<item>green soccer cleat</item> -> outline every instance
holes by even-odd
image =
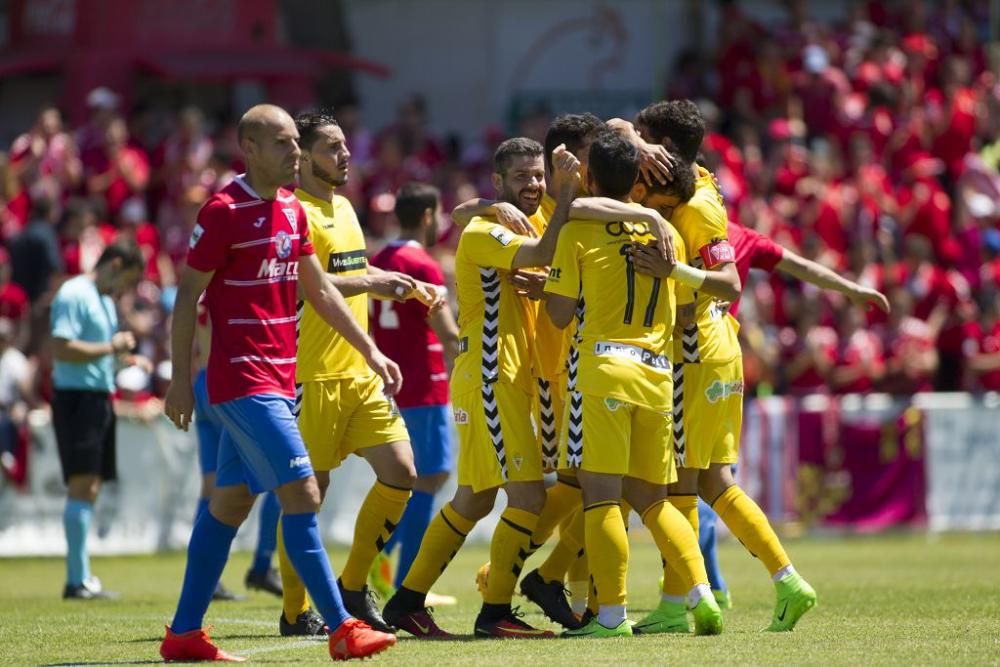
[[[597,639],[621,637],[629,637],[633,636],[633,626],[627,618],[614,628],[608,628],[600,624],[595,616],[584,626],[576,629],[564,631],[561,636],[567,638],[593,638]]]
[[[390,599],[395,593],[395,588],[393,584],[393,572],[391,562],[388,556],[379,551],[370,569],[368,579],[369,587],[375,591],[379,596],[385,599]]]
[[[784,577],[776,583],[777,600],[772,621],[766,630],[773,632],[781,632],[793,630],[799,619],[817,603],[817,596],[813,588],[796,571]]]
[[[686,634],[690,632],[686,605],[682,602],[671,602],[662,600],[657,608],[634,625],[633,630],[635,634],[652,634],[675,633]]]
[[[712,592],[714,597],[720,608],[728,610],[733,608],[732,596],[730,592],[726,590],[721,590],[713,589]]]
[[[695,607],[691,611],[695,621],[695,635],[718,635],[722,633],[723,627],[722,613],[714,597],[703,596]]]

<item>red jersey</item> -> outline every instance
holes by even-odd
[[[413,299],[404,302],[381,300],[371,300],[373,311],[370,321],[375,341],[380,349],[400,366],[404,379],[403,388],[394,398],[400,408],[441,405],[448,404],[448,377],[445,364],[442,344],[427,322],[428,308],[417,300]],[[396,271],[438,286],[444,286],[444,276],[439,266],[418,242],[392,242],[373,257],[370,264],[384,270]]]
[[[296,357],[296,315],[299,257],[313,254],[305,212],[291,192],[279,187],[274,200],[262,200],[240,175],[229,185],[209,199],[199,212],[189,245],[188,264],[195,270],[215,273],[205,293],[209,316],[213,325],[207,379],[209,399],[214,404],[258,394],[276,394],[293,398]]]
[[[12,282],[8,282],[0,286],[0,317],[7,318],[13,320],[19,320],[27,315],[30,306],[27,294],[22,287]]]
[[[784,249],[766,237],[752,230],[730,221],[727,226],[727,231],[730,243],[734,249],[736,260],[736,265],[741,285],[745,285],[749,272],[751,268],[761,269],[768,272],[772,272],[783,257]],[[730,307],[729,311],[735,318],[741,300],[737,299]]]
[[[990,330],[982,330],[977,340],[970,340],[969,356],[984,355],[993,355],[1000,354],[1000,321],[996,321]],[[989,391],[1000,391],[1000,370],[984,371],[978,375],[978,383],[981,389]]]

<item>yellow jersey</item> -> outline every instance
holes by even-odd
[[[550,382],[566,371],[566,363],[571,335],[569,330],[560,329],[553,324],[546,311],[543,303],[538,303],[538,314],[536,325],[533,361],[533,371],[536,377]],[[556,201],[546,193],[543,197],[537,213],[529,218],[533,225],[536,234],[540,237],[544,232],[554,212]]]
[[[451,378],[451,391],[455,396],[481,387],[484,382],[513,384],[526,392],[533,392],[532,360],[537,304],[517,295],[514,287],[507,280],[514,259],[520,246],[527,239],[486,218],[476,216],[464,230],[460,238],[455,258],[455,271],[460,347]]]
[[[727,227],[728,220],[721,192],[713,174],[699,166],[695,192],[689,201],[677,207],[670,219],[683,240],[690,263],[695,267],[710,270],[724,263],[735,261],[735,253],[728,240]],[[674,361],[689,363],[730,361],[741,354],[737,336],[739,327],[735,319],[728,315],[730,303],[700,292],[695,292],[696,318],[695,324],[685,329],[682,336],[674,338]]]
[[[577,327],[569,357],[569,390],[623,401],[659,411],[671,410],[673,402],[670,386],[672,371],[669,357],[677,305],[693,302],[693,291],[679,283],[636,273],[625,250],[632,242],[649,243],[655,239],[645,223],[570,221],[561,231],[545,290],[550,293],[578,300]],[[686,260],[685,248],[674,234],[675,251],[680,262]]]
[[[354,210],[348,199],[335,194],[332,202],[317,199],[300,188],[294,193],[307,214],[310,236],[318,261],[328,273],[338,276],[366,275],[368,266],[364,235]],[[363,356],[319,316],[307,301],[300,306],[296,379],[297,383],[365,376],[372,373]],[[362,329],[368,330],[368,298],[365,293],[345,298],[350,310]]]

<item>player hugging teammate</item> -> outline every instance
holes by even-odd
[[[333,118],[315,114],[293,119],[275,106],[254,107],[239,123],[248,172],[206,204],[196,225],[173,324],[174,380],[166,402],[167,415],[185,429],[192,412],[190,361],[195,308],[202,291],[214,324],[206,390],[224,425],[215,489],[193,532],[181,601],[160,652],[168,660],[237,660],[213,645],[201,625],[236,529],[261,491],[275,491],[282,507],[281,549],[285,602],[279,625],[282,634],[329,634],[333,659],[363,657],[392,646],[399,628],[419,638],[447,638],[427,607],[427,594],[478,521],[489,513],[501,486],[508,499],[479,579],[484,602],[473,627],[478,637],[524,639],[556,636],[524,622],[511,601],[528,559],[558,530],[559,540],[546,561],[523,577],[520,590],[573,638],[690,632],[689,613],[697,634],[719,634],[724,624],[698,546],[698,496],[704,499],[773,577],[778,598],[769,630],[790,630],[816,602],[815,592],[795,570],[762,511],[733,481],[742,417],[742,364],[730,304],[738,299],[742,283],[718,185],[695,161],[705,128],[691,101],[655,103],[638,114],[636,125],[618,120],[604,123],[590,114],[559,116],[551,125],[544,147],[526,137],[506,140],[495,151],[493,180],[498,199],[466,202],[452,216],[463,229],[455,259],[459,328],[442,311],[441,278],[434,271],[415,277],[367,265],[363,235],[348,202],[333,191],[347,181],[350,153]],[[449,395],[442,386],[425,411],[409,398],[405,425],[391,397],[401,388],[399,369],[366,334],[368,293],[387,304],[376,309],[380,341],[391,340],[392,318],[404,314],[426,329],[417,345],[436,354],[426,380],[440,383],[454,355],[450,392],[458,444],[458,490],[428,526],[430,499],[448,462],[447,427],[438,417]],[[340,579],[335,580],[319,538],[316,515],[332,471],[349,453],[365,457],[378,477],[359,514],[350,557]],[[653,536],[664,562],[661,604],[636,624],[626,618],[627,524],[633,508]],[[376,608],[364,579],[402,520],[415,485],[424,491],[404,539],[405,573],[382,613]],[[437,194],[410,186],[398,211],[409,239],[391,250],[416,252],[437,216]],[[409,313],[388,304],[413,298],[423,305]],[[416,467],[408,430],[421,433]],[[571,605],[563,589],[566,577],[579,598]],[[542,474],[554,471],[558,482],[546,489]],[[293,194],[280,187],[296,177],[300,187]],[[318,613],[307,607],[307,589]]]

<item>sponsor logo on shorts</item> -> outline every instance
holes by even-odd
[[[469,419],[469,415],[465,410],[461,409],[454,409],[453,414],[454,421],[456,425],[463,425],[468,424]]]
[[[710,403],[715,403],[721,400],[725,400],[732,396],[739,395],[743,395],[744,389],[743,380],[738,380],[726,383],[716,380],[705,390],[706,397]]]
[[[311,463],[310,457],[308,455],[304,456],[293,457],[289,461],[289,468],[292,469],[310,465]]]
[[[669,370],[671,366],[668,358],[664,355],[659,354],[638,346],[608,341],[599,341],[595,343],[594,354],[598,356],[611,356],[627,358],[659,370]]]
[[[614,412],[623,404],[623,402],[613,398],[605,398],[604,402],[606,406],[609,411]]]
[[[514,234],[507,230],[498,227],[491,230],[489,234],[503,246],[507,246],[514,240]]]

